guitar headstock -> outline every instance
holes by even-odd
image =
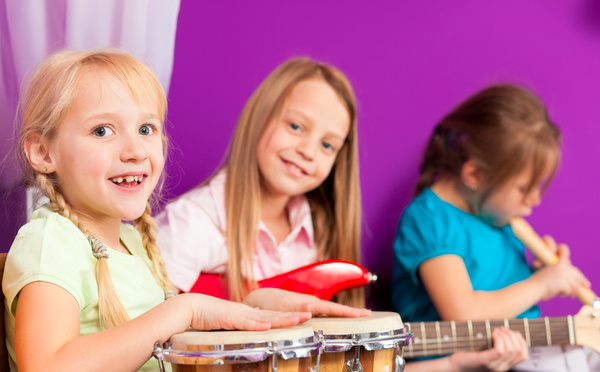
[[[576,344],[586,346],[598,353],[600,353],[600,311],[589,305],[585,305],[581,309],[573,318],[574,319],[575,341]]]

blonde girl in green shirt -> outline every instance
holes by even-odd
[[[282,313],[255,309],[249,306],[195,294],[168,296],[171,287],[155,241],[155,229],[151,214],[151,198],[160,182],[165,159],[166,139],[164,133],[165,93],[154,74],[139,61],[119,51],[106,50],[82,52],[60,51],[43,61],[33,75],[23,97],[20,124],[19,150],[27,182],[37,183],[50,202],[47,206],[35,212],[31,221],[20,230],[8,255],[3,288],[6,298],[7,338],[12,370],[42,371],[131,371],[141,368],[150,359],[155,342],[165,342],[172,335],[188,328],[260,330],[296,324],[311,317],[307,312]],[[317,303],[311,310],[323,305],[329,311],[329,304]],[[134,221],[136,229],[122,221]]]

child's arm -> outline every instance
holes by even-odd
[[[425,361],[407,363],[406,372],[427,372],[431,371],[450,372],[462,372],[487,370],[492,371],[504,371],[508,370],[513,366],[527,359],[528,353],[526,342],[520,333],[502,328],[495,328],[492,333],[494,348],[478,352],[457,352],[448,357]]]
[[[266,330],[273,327],[294,325],[311,317],[309,313],[282,313],[258,310],[245,305],[196,294],[189,294],[177,296],[166,301],[138,317],[120,326],[104,331],[84,336],[79,336],[79,313],[78,304],[71,294],[59,286],[45,282],[34,282],[25,286],[20,292],[16,313],[15,344],[17,362],[20,371],[96,371],[117,370],[130,371],[138,369],[151,357],[155,342],[166,342],[172,334],[182,332],[190,326],[197,329],[221,329]]]
[[[371,310],[355,308],[329,301],[322,300],[312,295],[302,294],[275,288],[262,288],[253,291],[244,299],[243,303],[253,307],[264,309],[279,311],[295,311],[310,312],[314,315],[324,315],[340,317],[357,317],[370,315]]]
[[[583,285],[589,286],[589,283],[577,269],[573,267],[567,259],[561,260],[558,264],[541,269],[527,279],[495,291],[474,291],[462,258],[455,255],[443,255],[425,261],[419,267],[419,276],[426,289],[442,320],[473,320],[491,318],[510,318],[515,317],[541,300],[560,295],[575,296],[579,288]]]

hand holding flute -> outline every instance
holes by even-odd
[[[565,265],[571,265],[568,256],[568,249],[563,249],[562,253],[560,257],[549,248],[549,244],[542,239],[524,219],[518,217],[512,219],[510,223],[514,233],[524,244],[544,265],[548,266],[557,264],[561,265],[564,261]],[[577,275],[578,270],[571,276],[572,282],[568,283],[557,283],[568,287],[579,283],[576,290],[576,295],[581,302],[586,305],[592,305],[595,309],[600,309],[600,300],[596,294],[590,289],[590,282],[579,272],[580,275]],[[550,245],[555,244],[551,240]]]

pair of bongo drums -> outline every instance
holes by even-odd
[[[363,372],[401,372],[405,368],[401,349],[409,343],[411,336],[404,328],[400,317],[397,313],[387,312],[373,312],[369,317],[349,318],[316,317],[303,324],[292,327],[279,328],[266,331],[198,331],[190,330],[172,336],[170,340],[163,345],[156,345],[154,356],[158,358],[163,372],[163,361],[171,363],[173,372],[240,372],[245,371],[268,372]]]

